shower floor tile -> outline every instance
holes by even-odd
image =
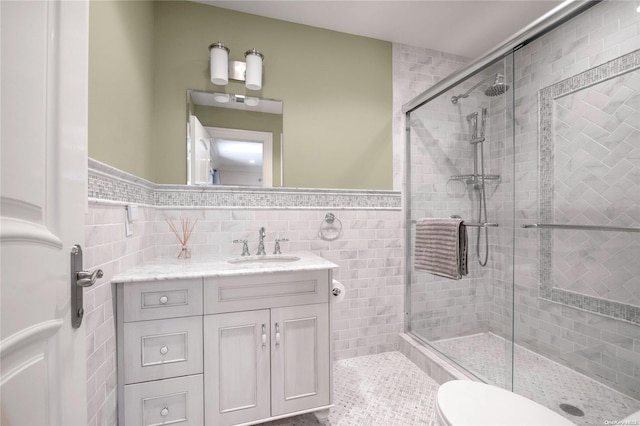
[[[561,414],[578,425],[594,425],[613,424],[632,413],[640,410],[640,402],[599,383],[585,376],[515,344],[514,391],[531,399]],[[432,342],[435,347],[457,361],[462,363],[471,371],[488,383],[504,387],[506,381],[505,366],[506,340],[492,333],[481,333],[474,335]],[[584,412],[584,416],[580,417],[567,414],[559,408],[559,404],[571,404]]]
[[[335,407],[331,409],[329,420],[333,426],[382,426],[437,425],[435,406],[438,384],[421,370],[400,352],[389,352],[385,353],[341,360],[334,363],[334,401]],[[265,426],[315,426],[320,425],[312,414],[308,414],[261,424]]]

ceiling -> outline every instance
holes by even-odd
[[[557,0],[505,0],[499,1],[477,0],[381,0],[377,1],[359,0],[338,1],[324,0],[252,1],[248,0],[234,1],[198,0],[198,2],[233,10],[332,30],[451,53],[474,59],[478,58],[561,3]]]

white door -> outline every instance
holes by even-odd
[[[191,115],[189,125],[190,132],[189,139],[188,156],[189,154],[187,184],[190,185],[205,185],[210,183],[210,147],[209,135],[196,116]]]
[[[1,37],[1,162],[0,181],[1,307],[0,360],[1,424],[6,425],[86,425],[86,365],[84,328],[72,329],[70,306],[70,252],[73,244],[83,244],[83,225],[86,206],[88,25],[88,3],[81,1],[53,1],[0,1]]]

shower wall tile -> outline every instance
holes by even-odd
[[[470,62],[470,58],[403,44],[393,43],[392,47],[393,85],[393,122],[392,126],[393,138],[393,188],[398,191],[403,189],[404,176],[405,148],[404,115],[402,111],[402,106],[447,76],[451,74]]]
[[[549,219],[538,217],[538,157],[538,92],[544,88],[636,50],[640,44],[640,17],[629,2],[604,1],[517,51],[515,57],[516,156],[516,233],[515,334],[516,342],[633,397],[640,398],[640,386],[635,365],[631,360],[636,360],[640,326],[540,299],[538,274],[540,249],[553,253],[563,246],[564,259],[555,258],[557,262],[563,262],[567,279],[563,285],[585,295],[602,296],[607,290],[593,280],[594,272],[602,274],[611,251],[593,251],[591,263],[574,248],[586,244],[585,235],[568,231],[554,235],[555,243],[538,246],[542,231],[523,230],[520,225]],[[599,146],[584,138],[578,147],[560,152],[561,169],[585,170],[581,176],[568,174],[558,183],[558,191],[563,191],[566,210],[580,208],[569,216],[582,215],[581,222],[594,217],[589,211],[602,203],[610,204],[609,200],[599,197],[608,191],[597,179],[585,179],[588,173],[596,173],[597,169],[610,168],[615,162],[639,164],[633,150]],[[568,120],[573,130],[563,129],[572,133],[586,131],[600,142],[611,132],[627,110],[622,104],[620,113],[612,115],[604,103],[605,99],[597,94],[590,94],[579,114]],[[627,167],[602,176],[614,180],[627,176],[627,184],[637,185],[638,179],[632,168]],[[622,269],[612,266],[609,270],[612,279],[623,281]],[[605,248],[623,243],[614,236],[612,241],[599,241],[599,246]],[[572,280],[578,274],[590,282],[589,287],[578,285]],[[588,125],[587,119],[600,123],[598,128]],[[590,202],[583,203],[585,193],[593,197]],[[581,274],[581,269],[596,268],[588,274]],[[607,212],[620,212],[616,206]],[[595,155],[599,162],[588,158]]]

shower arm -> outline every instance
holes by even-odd
[[[452,96],[451,100],[453,104],[457,103],[457,100],[461,98],[467,98],[471,92],[481,85],[488,81],[492,79],[495,79],[497,74],[494,74],[489,77],[479,82],[472,87],[463,94],[458,95],[456,96]]]

